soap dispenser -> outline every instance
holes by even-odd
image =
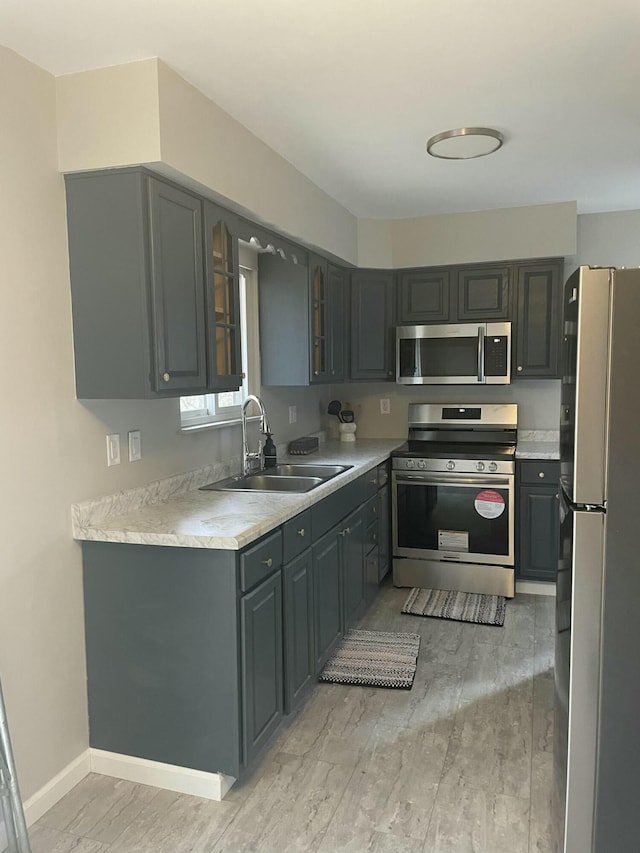
[[[266,439],[263,450],[264,466],[266,468],[271,468],[275,467],[277,463],[276,454],[276,448],[272,438],[272,434],[268,432],[266,434]]]

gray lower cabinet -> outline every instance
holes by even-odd
[[[340,533],[343,528],[334,528],[319,539],[314,545],[312,551],[314,606],[314,656],[315,662],[314,671],[317,675],[333,652],[343,633],[342,606],[342,580],[340,546]]]
[[[516,539],[518,544],[517,563],[517,576],[522,579],[555,582],[557,569],[559,532],[558,505],[558,494],[560,471],[559,462],[542,461],[536,462],[526,462],[522,461],[518,463],[518,527]]]
[[[315,673],[314,654],[313,563],[311,548],[307,548],[303,553],[283,567],[283,617],[284,639],[285,689],[285,712],[290,713],[297,705],[313,678]]]
[[[283,714],[283,679],[282,580],[280,571],[276,571],[253,591],[242,598],[240,603],[241,625],[243,743],[245,765],[250,765],[269,739],[279,724]]]
[[[366,602],[365,566],[364,557],[364,541],[365,532],[362,508],[345,518],[344,526],[341,530],[340,555],[342,566],[344,597],[344,630],[350,628],[363,614]]]
[[[378,549],[379,564],[378,569],[378,582],[382,581],[389,571],[390,565],[390,532],[391,528],[389,487],[386,483],[378,491],[377,497]]]
[[[284,715],[294,710],[348,627],[362,615],[368,602],[365,587],[365,507],[377,506],[376,470],[351,482],[241,551],[93,542],[83,542],[83,566],[90,739],[93,748],[184,767],[242,777],[269,742]]]

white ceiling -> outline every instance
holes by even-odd
[[[270,0],[3,0],[0,4],[0,37],[4,44],[56,75],[158,56],[359,217],[390,218],[576,200],[579,212],[640,208],[640,0],[388,0]],[[502,149],[490,157],[458,162],[436,160],[425,155],[425,142],[432,134],[451,128],[478,125],[496,127],[507,137]]]

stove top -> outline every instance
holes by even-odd
[[[418,441],[409,441],[391,453],[393,457],[407,458],[464,459],[508,460],[515,457],[515,445],[497,445],[473,443],[445,443]]]

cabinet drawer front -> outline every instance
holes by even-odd
[[[377,522],[378,512],[378,499],[376,494],[367,501],[364,507],[364,522],[366,528]]]
[[[362,478],[365,484],[365,496],[367,500],[372,497],[377,493],[378,485],[378,475],[377,468],[374,468],[367,472]]]
[[[242,592],[246,592],[258,583],[266,578],[282,565],[282,538],[280,529],[241,554],[240,559],[240,579]]]
[[[285,523],[282,528],[283,532],[283,561],[285,564],[289,562],[307,548],[311,543],[311,510],[306,510]]]
[[[560,463],[557,461],[544,461],[519,462],[520,483],[532,484],[549,485],[553,486],[558,484],[560,476]]]

